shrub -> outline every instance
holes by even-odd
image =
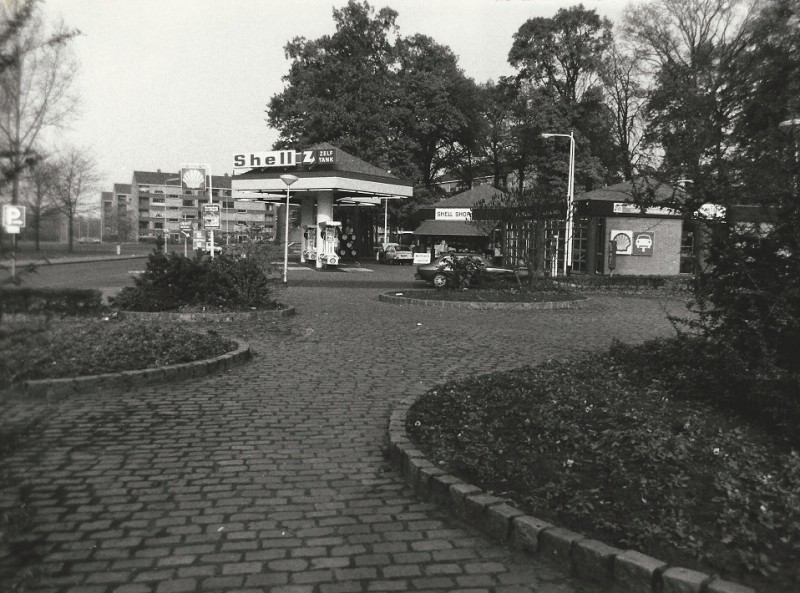
[[[451,289],[458,290],[471,287],[477,287],[484,283],[486,278],[485,267],[482,261],[470,257],[452,256],[441,270],[447,275],[447,281],[446,288]]]
[[[187,258],[175,253],[168,256],[155,251],[149,257],[145,272],[135,280],[135,287],[125,287],[112,302],[120,309],[146,311],[166,311],[189,307],[205,307],[232,310],[252,308],[274,308],[278,306],[270,297],[271,293],[270,280],[261,265],[254,259],[221,255],[213,260],[199,253],[192,258]]]

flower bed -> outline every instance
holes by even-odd
[[[48,323],[44,321],[6,324],[0,330],[0,389],[22,380],[81,376],[158,367],[215,357],[235,349],[237,344],[213,331],[202,333],[189,331],[180,327],[110,320],[82,318]]]
[[[787,430],[781,438],[774,431],[710,402],[701,381],[695,390],[691,373],[683,375],[684,391],[675,388],[684,369],[676,368],[670,378],[657,361],[669,363],[685,345],[656,342],[639,349],[617,345],[610,352],[578,361],[556,363],[449,383],[429,392],[412,407],[407,417],[407,431],[432,460],[498,496],[511,498],[524,512],[622,548],[632,548],[674,564],[723,575],[725,579],[752,584],[759,590],[790,593],[800,587],[800,457],[797,440]],[[653,356],[641,357],[642,348]]]

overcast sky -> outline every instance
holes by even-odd
[[[278,132],[267,127],[265,109],[270,98],[281,91],[288,64],[282,48],[297,35],[312,39],[334,32],[332,9],[344,6],[347,0],[48,0],[43,6],[49,16],[62,16],[66,24],[83,32],[74,44],[79,66],[77,85],[82,110],[61,141],[92,149],[99,165],[105,191],[115,182],[130,183],[133,170],[176,171],[185,163],[208,163],[214,175],[230,172],[233,153],[270,150]],[[513,35],[529,17],[552,16],[559,9],[579,2],[551,0],[371,0],[372,7],[392,6],[399,14],[397,21],[401,36],[423,33],[454,50],[465,73],[479,83],[513,72],[506,61]],[[628,0],[584,0],[584,4],[617,23]]]

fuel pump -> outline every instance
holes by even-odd
[[[316,233],[317,225],[305,225],[304,228],[302,249],[306,260],[311,261],[315,261],[317,256],[316,249]]]
[[[321,232],[321,244],[318,257],[323,264],[329,266],[337,266],[339,262],[339,257],[337,254],[339,239],[338,238],[341,226],[341,222],[335,221],[324,221],[319,224]]]

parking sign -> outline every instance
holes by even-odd
[[[16,234],[20,233],[20,229],[26,226],[25,214],[27,209],[23,206],[8,204],[4,204],[2,210],[2,225],[5,231],[10,234]]]

